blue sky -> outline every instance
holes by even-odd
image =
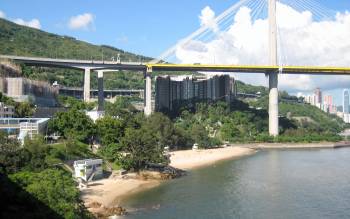
[[[199,16],[201,11],[205,6],[209,6],[218,14],[236,2],[236,0],[228,1],[230,0],[55,0],[32,0],[28,1],[20,0],[0,0],[0,10],[5,13],[7,19],[13,19],[20,18],[26,21],[36,18],[40,21],[41,29],[46,31],[64,35],[70,35],[82,40],[97,44],[104,44],[113,46],[137,53],[155,57],[172,45],[181,38],[186,36],[191,33],[199,27]],[[89,13],[94,15],[93,27],[88,30],[72,30],[67,27],[70,18],[85,13]],[[350,8],[350,1],[346,0],[339,0],[333,1],[319,0],[329,8],[336,10],[342,10],[345,8]]]
[[[3,11],[8,19],[22,18],[24,20],[29,20],[36,18],[40,21],[42,30],[55,33],[73,36],[79,39],[93,43],[110,45],[133,52],[155,57],[172,45],[179,39],[191,33],[199,27],[199,21],[198,17],[201,11],[205,6],[210,5],[214,10],[219,12],[228,7],[236,1],[219,0],[154,0],[150,1],[142,0],[68,0],[51,1],[43,0],[32,0],[28,1],[18,0],[0,0],[0,10]],[[66,26],[71,17],[84,13],[90,13],[94,15],[94,26],[93,30],[71,30]]]
[[[156,57],[171,46],[175,44],[178,40],[188,35],[200,27],[200,22],[199,17],[203,8],[209,6],[218,15],[230,6],[237,2],[236,0],[27,0],[0,0],[0,13],[5,14],[5,18],[9,20],[21,19],[25,22],[37,19],[40,23],[40,28],[45,31],[63,35],[72,36],[78,39],[100,45],[102,44],[109,45],[139,54]],[[346,10],[350,10],[350,0],[306,0],[309,1],[318,1],[331,10],[344,12]],[[91,22],[84,26],[69,26],[71,19],[84,14],[93,17],[87,17]],[[341,102],[341,88],[331,91],[326,92],[333,94],[337,103]]]

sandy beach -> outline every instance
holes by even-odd
[[[170,165],[176,168],[188,170],[204,166],[210,165],[218,161],[224,160],[231,159],[252,154],[256,152],[254,149],[235,146],[235,147],[218,148],[214,149],[202,150],[188,150],[172,152],[170,158],[171,162]]]
[[[112,207],[116,205],[123,205],[120,202],[121,198],[127,195],[159,185],[162,181],[152,180],[128,179],[123,179],[120,177],[109,177],[111,178],[96,181],[89,184],[88,188],[81,189],[81,197],[87,207],[94,203],[98,203],[102,204],[102,207]],[[256,153],[254,149],[238,147],[226,147],[228,148],[223,148],[203,150],[190,150],[171,152],[170,165],[177,168],[187,170],[213,164],[218,161],[236,158]],[[89,210],[95,212],[100,208],[92,209]]]
[[[154,187],[160,184],[160,182],[155,180],[149,180],[127,179],[117,178],[119,179],[111,178],[99,180],[89,184],[88,188],[81,189],[81,196],[86,206],[88,206],[92,203],[97,202],[101,204],[106,207],[111,207],[114,205],[119,205],[119,201],[118,198],[141,190]]]

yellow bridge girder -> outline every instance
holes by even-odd
[[[308,66],[279,66],[257,65],[221,65],[199,64],[154,64],[148,63],[146,65],[148,69],[152,69],[154,71],[193,71],[222,72],[245,73],[268,73],[273,72],[287,74],[304,74],[327,75],[346,75],[350,74],[350,67],[330,67]]]

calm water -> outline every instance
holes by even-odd
[[[260,152],[253,156],[233,161],[227,161],[208,167],[192,171],[188,176],[165,183],[159,187],[133,196],[126,200],[125,206],[136,210],[125,218],[179,219],[208,218],[288,218],[350,218],[350,149],[337,149],[335,150],[306,150],[266,151]]]

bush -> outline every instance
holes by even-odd
[[[65,218],[85,218],[90,217],[86,210],[79,196],[79,192],[70,174],[62,170],[56,169],[47,169],[43,171],[36,173],[24,171],[11,175],[10,179],[39,200],[47,205],[58,214]]]

